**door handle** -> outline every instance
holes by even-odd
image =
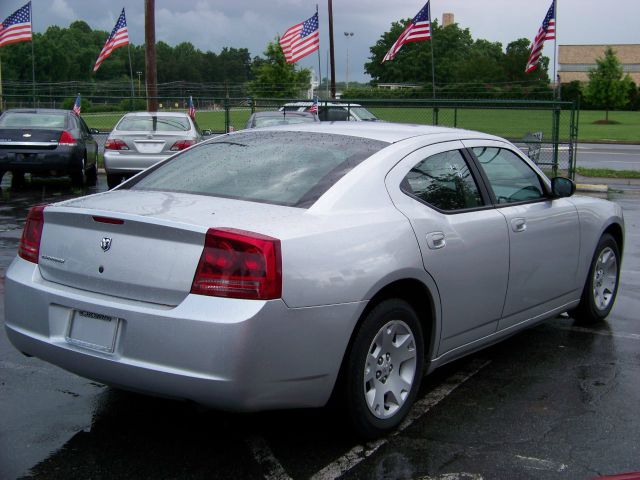
[[[527,227],[525,218],[515,218],[511,220],[511,222],[512,230],[517,233],[519,232],[523,232],[525,231]]]
[[[444,232],[433,232],[426,235],[427,246],[431,249],[438,249],[442,248],[446,246],[446,241]]]

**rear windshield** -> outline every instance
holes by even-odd
[[[254,131],[222,136],[215,140],[192,148],[150,169],[134,184],[129,187],[133,190],[157,190],[207,195],[251,201],[307,208],[348,172],[364,160],[386,146],[386,142],[362,138],[331,134],[303,132],[262,132]]]
[[[0,127],[18,127],[31,128],[54,129],[65,129],[66,114],[62,113],[44,113],[22,112],[6,112],[0,119]]]
[[[115,129],[123,131],[188,131],[190,128],[190,124],[188,119],[184,117],[156,116],[147,116],[124,116]]]
[[[294,124],[314,122],[314,118],[303,116],[287,116],[275,117],[272,116],[268,117],[255,117],[255,127],[257,128],[271,126],[290,124]]]

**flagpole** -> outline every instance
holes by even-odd
[[[31,39],[32,61],[32,74],[33,96],[33,108],[37,108],[36,101],[36,95],[35,72],[35,65],[34,44],[33,21],[33,10],[31,2],[29,2],[30,7],[29,8],[31,28],[31,33],[32,37]]]
[[[134,94],[135,96],[134,89],[134,84],[132,70],[132,65],[130,47],[130,43],[128,43],[128,51],[129,63],[130,71],[131,91],[131,105],[132,111],[134,108]]]
[[[322,80],[321,69],[321,59],[320,48],[318,44],[317,54],[318,56],[318,91],[320,91],[321,84]],[[318,4],[316,4],[316,14],[317,16],[319,11],[318,8]],[[318,28],[319,30],[319,25]]]
[[[556,67],[558,63],[557,34],[558,36],[558,19],[557,0],[554,0],[555,33],[554,36],[554,56],[553,75],[553,79],[555,86],[555,93],[554,97],[557,98],[559,97],[559,88],[560,90],[559,80],[557,76]]]
[[[432,123],[436,125],[436,109],[435,102],[436,98],[435,79],[435,71],[434,48],[433,21],[431,16],[430,1],[428,7],[429,11],[428,13],[429,17],[429,21],[431,33],[431,46],[432,68],[432,85],[433,105],[432,109],[433,115],[433,119]]]

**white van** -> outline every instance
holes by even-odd
[[[375,115],[360,105],[355,103],[342,103],[318,101],[318,116],[321,121],[381,121]],[[303,102],[297,102],[287,103],[280,107],[279,111],[308,111],[313,104],[310,100]]]

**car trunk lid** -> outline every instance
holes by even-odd
[[[58,146],[58,142],[63,131],[62,129],[0,128],[0,148],[9,148],[19,150],[29,149],[42,150],[53,150]]]
[[[226,227],[255,231],[272,236],[279,228],[272,226],[268,229],[269,219],[281,219],[270,223],[290,222],[292,217],[299,217],[305,211],[300,209],[195,195],[160,192],[115,191],[60,203],[45,210],[45,221],[41,243],[39,268],[43,277],[49,281],[81,289],[118,297],[173,306],[178,304],[189,294],[196,269],[203,249],[206,232],[209,228]]]

